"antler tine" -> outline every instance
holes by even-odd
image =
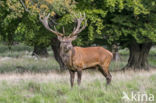
[[[50,13],[42,19],[41,16],[42,15],[39,15],[39,19],[42,23],[46,29],[58,36],[63,36],[63,34],[58,32],[57,31],[55,25],[54,27],[55,31],[50,28],[48,22],[48,18],[49,20]]]
[[[84,30],[87,25],[87,20],[85,20],[85,24],[83,26],[77,33],[79,33],[83,30]]]
[[[55,24],[54,27],[55,31],[57,31]]]
[[[80,13],[80,18],[78,18],[82,21],[86,18],[85,15],[85,13],[83,14]]]
[[[71,37],[76,35],[82,31],[83,30],[84,30],[87,24],[87,20],[85,20],[86,16],[84,12],[84,15],[82,16],[81,12],[80,14],[80,17],[75,19],[77,20],[77,27],[74,27],[73,31],[69,36]],[[81,24],[84,19],[85,21],[85,23],[81,28]]]
[[[82,15],[80,11],[80,18],[82,18]]]
[[[86,17],[85,12],[84,14],[84,20]]]
[[[75,13],[74,12],[75,19],[77,17]]]
[[[63,34],[65,34],[65,30],[63,25]]]
[[[74,27],[73,31],[77,30],[76,29],[76,27]]]
[[[50,13],[46,16],[45,17],[47,24],[48,22],[48,18],[49,20]],[[41,17],[41,16],[40,15],[40,17]]]

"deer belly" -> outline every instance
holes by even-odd
[[[85,61],[83,63],[85,68],[91,67],[95,66],[99,64],[99,60],[98,56],[93,57],[91,56],[87,58],[82,59]]]
[[[97,66],[99,63],[100,62],[94,62],[90,63],[85,63],[83,67],[83,69],[93,67]]]
[[[99,64],[99,62],[88,62],[90,63],[79,61],[81,62],[72,63],[74,64],[73,67],[75,68],[71,68],[76,70],[77,69],[83,69],[91,67],[93,67]]]

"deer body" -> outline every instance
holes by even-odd
[[[61,56],[63,60],[66,65],[67,63],[67,66],[70,65],[68,66],[73,68],[69,68],[69,69],[77,71],[92,67],[99,66],[103,67],[102,66],[108,67],[110,62],[112,58],[112,53],[102,47],[89,47],[85,48],[79,47],[73,47],[69,53],[69,55],[68,53],[69,58],[67,57],[65,58],[68,58],[68,60],[64,60],[63,58],[65,57],[62,56]],[[60,55],[62,55],[61,53]]]

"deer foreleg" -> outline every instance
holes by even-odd
[[[81,82],[82,72],[83,71],[77,71],[78,80],[77,81],[77,82],[79,86]]]
[[[72,88],[74,84],[75,72],[76,71],[69,70],[70,76],[70,80],[71,86]]]

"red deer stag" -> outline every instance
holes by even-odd
[[[109,67],[111,60],[113,56],[111,52],[107,50],[102,47],[89,47],[85,48],[79,47],[73,47],[72,42],[72,41],[76,39],[78,34],[83,30],[85,29],[87,22],[85,18],[85,13],[84,15],[80,15],[80,17],[78,18],[76,18],[77,24],[77,26],[69,36],[64,36],[64,33],[61,33],[57,32],[56,27],[55,30],[54,30],[50,28],[48,23],[48,19],[50,15],[47,16],[43,18],[40,17],[40,20],[45,27],[47,29],[51,32],[57,35],[58,39],[59,40],[61,44],[60,45],[60,55],[63,61],[68,68],[70,73],[70,77],[71,87],[73,87],[74,80],[75,74],[75,72],[77,72],[78,78],[78,85],[80,85],[82,73],[82,70],[87,69],[93,67],[98,67],[99,71],[104,75],[107,81],[107,83],[108,85],[111,81],[111,75],[109,71]],[[83,20],[85,20],[85,23],[82,27],[81,24]],[[63,30],[64,32],[64,27]]]

